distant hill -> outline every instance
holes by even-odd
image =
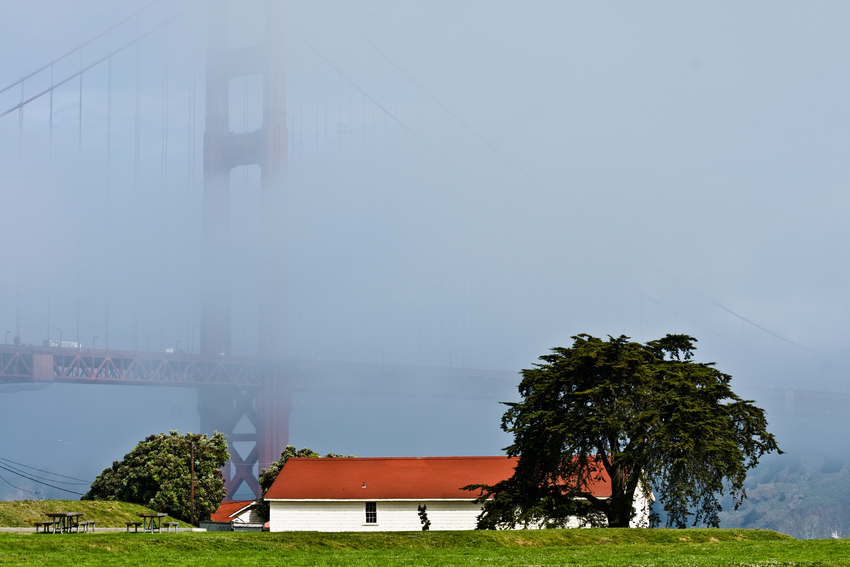
[[[779,531],[799,539],[823,539],[833,537],[850,538],[850,465],[842,456],[801,458],[789,455],[773,455],[749,475],[746,486],[748,497],[737,511],[732,511],[731,501],[727,498],[722,502],[724,510],[721,514],[721,528],[753,528]]]
[[[47,520],[45,513],[60,512],[79,512],[83,514],[81,520],[96,521],[96,527],[125,527],[125,522],[133,522],[140,521],[137,513],[152,513],[150,509],[140,505],[114,501],[43,500],[24,500],[16,501],[0,502],[0,527],[31,527],[36,522],[43,522]],[[168,517],[164,521],[173,522],[178,520]],[[182,528],[190,525],[180,522]]]

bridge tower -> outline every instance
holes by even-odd
[[[289,414],[291,410],[291,389],[281,363],[285,344],[286,286],[282,228],[285,170],[287,154],[285,53],[282,2],[265,0],[265,34],[261,44],[237,49],[228,47],[227,11],[228,0],[210,0],[206,66],[206,109],[204,143],[204,170],[201,338],[201,353],[208,355],[231,355],[231,314],[232,290],[227,258],[229,235],[230,173],[234,167],[257,164],[261,170],[262,194],[262,240],[258,245],[263,259],[259,303],[259,354],[263,361],[263,379],[260,387],[243,390],[232,387],[198,388],[198,408],[203,432],[217,430],[228,434],[234,472],[225,476],[228,493],[232,495],[243,481],[259,496],[259,486],[253,472],[254,465],[264,468],[276,460],[288,442]],[[261,128],[252,132],[234,133],[229,131],[229,86],[232,78],[260,74],[263,80],[263,119]],[[253,425],[257,433],[234,434],[233,429],[244,415]],[[233,442],[252,442],[256,445],[247,457],[242,458],[235,449]]]

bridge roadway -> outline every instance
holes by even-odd
[[[243,389],[261,386],[265,373],[272,367],[287,380],[292,392],[322,392],[414,396],[443,396],[506,400],[514,397],[519,379],[518,373],[506,371],[306,360],[265,361],[255,358],[193,354],[75,348],[0,345],[0,383],[73,383],[197,387],[231,386]],[[772,410],[784,414],[850,416],[850,394],[777,388],[744,388],[740,394],[757,400]]]
[[[424,395],[481,398],[509,397],[516,392],[517,372],[452,368],[421,367],[398,365],[332,362],[313,360],[289,360],[267,361],[246,357],[92,349],[1,345],[0,350],[0,383],[79,383],[193,387],[197,388],[223,386],[246,388],[260,386],[267,371],[273,368],[287,380],[292,392],[340,392],[366,394]]]
[[[303,360],[264,361],[254,358],[159,352],[0,345],[0,383],[71,383],[198,387],[226,386],[243,388],[260,387],[266,370],[273,366],[288,380],[291,392],[325,392],[382,395],[463,397],[482,399],[510,399],[515,395],[519,377],[516,372],[489,370]],[[785,414],[850,416],[850,394],[776,388],[744,388],[740,394],[753,398],[773,411]]]

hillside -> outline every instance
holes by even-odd
[[[36,522],[42,522],[46,520],[45,513],[70,511],[83,513],[82,519],[96,522],[97,527],[125,527],[125,522],[132,521],[140,521],[137,513],[150,513],[154,511],[140,505],[114,501],[43,500],[39,501],[25,500],[21,501],[0,502],[0,527],[31,527]],[[172,522],[177,521],[169,517],[162,520]],[[189,527],[186,523],[180,522],[181,527]]]
[[[834,537],[850,537],[850,468],[843,459],[837,457],[805,458],[784,455],[773,456],[751,473],[745,486],[748,496],[738,511],[731,511],[731,502],[727,499],[722,503],[725,511],[721,513],[721,527],[726,528],[748,528],[774,530],[787,534],[799,539],[822,539]]]

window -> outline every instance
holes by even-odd
[[[376,502],[365,502],[365,524],[377,524],[377,509]]]

